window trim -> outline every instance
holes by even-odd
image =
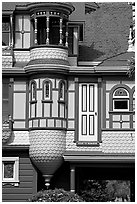
[[[133,129],[133,116],[134,112],[132,108],[133,94],[134,87],[132,88],[131,89],[128,85],[124,84],[120,84],[122,83],[115,85],[114,85],[110,91],[109,94],[109,129],[111,129],[116,130],[116,129],[120,130],[125,129],[122,126],[123,120],[122,118],[119,120],[121,121],[119,121],[121,125],[120,124],[120,128],[113,128],[113,123],[114,123],[113,119],[113,115],[118,114],[119,114],[121,118],[122,117],[122,115],[127,114],[131,115],[130,116],[129,125],[130,127],[128,128]],[[128,98],[127,96],[123,96],[124,101],[125,100],[128,99],[128,104],[129,102],[128,109],[121,109],[113,110],[113,99],[117,99],[121,100],[121,96],[118,98],[118,96],[115,97],[117,98],[113,98],[114,94],[114,93],[118,88],[122,88],[126,90],[128,94]]]
[[[19,180],[19,157],[2,157],[2,181],[3,185],[5,183],[14,183],[15,186],[18,186]],[[4,178],[4,162],[14,162],[14,169],[13,178]]]
[[[59,87],[58,96],[58,102],[63,103],[65,103],[66,95],[65,97],[66,90],[65,85],[65,81],[63,80],[62,79],[59,83]],[[61,91],[60,87],[61,89],[61,84],[63,84],[64,86],[64,91],[63,89],[64,93],[63,92],[64,97],[62,99],[60,96],[60,89]]]
[[[128,111],[129,111],[129,98],[113,98],[113,111],[123,112]],[[115,106],[115,101],[127,101],[127,109],[116,109]]]
[[[9,34],[8,38],[9,36],[8,42],[9,40],[8,45],[2,45],[3,48],[8,47],[10,46],[11,34],[11,30],[10,17],[9,15],[6,16],[1,17],[4,18],[9,18],[9,23],[8,21],[9,25],[9,30],[7,31],[3,31],[2,29],[2,36],[4,33],[8,33]],[[2,18],[2,22],[3,24],[3,20]]]
[[[31,90],[30,101],[32,103],[36,103],[37,101],[37,85],[35,81],[33,81],[35,80],[31,81],[31,85],[30,90]],[[32,96],[32,92],[33,94],[32,90],[32,86],[34,83],[36,87],[34,88],[36,88],[35,91],[35,100]]]
[[[49,79],[45,79],[42,84],[42,103],[52,103],[53,102],[52,99],[52,81]],[[49,97],[47,98],[44,97],[44,93],[45,89],[44,87],[47,81],[48,83],[49,81]]]

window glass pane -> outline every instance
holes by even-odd
[[[49,98],[50,94],[50,85],[48,81],[46,83],[45,81],[44,88],[44,98]]]
[[[115,100],[114,103],[114,109],[128,109],[128,101],[126,100]]]
[[[22,16],[20,15],[16,15],[15,22],[15,31],[21,31],[22,29]]]
[[[2,46],[8,46],[9,44],[9,33],[7,33],[3,32],[2,35]]]
[[[38,29],[37,36],[38,44],[46,44],[46,32],[47,34],[46,27],[46,17],[42,17],[38,18],[38,24],[37,22]]]
[[[9,43],[10,31],[10,18],[8,17],[3,17],[2,20],[2,45],[5,46],[7,45],[8,47]]]
[[[116,90],[114,95],[117,96],[127,96],[128,95],[126,90],[122,88],[120,88]]]
[[[30,46],[30,33],[24,33],[23,38],[24,36],[23,43],[23,47],[25,48],[29,48]]]
[[[18,48],[22,48],[22,34],[20,33],[15,33],[15,47]]]
[[[30,17],[28,16],[24,16],[24,30],[26,31],[30,31]]]
[[[4,162],[4,178],[13,178],[14,176],[13,177],[14,173],[14,162]]]
[[[64,88],[64,83],[62,81],[60,84],[60,88],[59,95],[60,99],[64,100],[64,93],[65,89],[64,91],[65,86]]]
[[[35,100],[36,100],[36,84],[34,83],[32,83],[32,91],[31,95],[32,93],[32,98],[30,99]]]
[[[55,17],[51,18],[50,17],[49,26],[49,32],[50,30],[49,35],[49,40],[50,44],[57,45],[59,44],[60,36],[59,20],[58,18],[53,18]]]
[[[83,24],[80,24],[79,27],[79,41],[83,41]]]

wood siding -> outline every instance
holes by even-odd
[[[2,192],[2,200],[5,202],[22,202],[27,201],[27,199],[37,192],[37,174],[36,170],[30,160],[28,150],[20,152],[10,151],[4,151],[2,156],[4,157],[4,156],[8,157],[19,156],[19,186],[16,187],[9,184],[3,185]]]

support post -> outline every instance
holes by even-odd
[[[75,166],[71,166],[70,169],[70,191],[74,193],[75,193]]]
[[[46,44],[49,45],[49,16],[47,16],[46,21],[46,29],[47,27],[46,31],[47,35],[46,40]]]
[[[10,15],[10,47],[13,47],[13,15]]]
[[[62,45],[62,26],[63,20],[64,19],[60,18],[60,39],[59,44]]]
[[[66,24],[66,33],[65,36],[66,34],[66,39],[65,46],[68,47],[68,21]]]
[[[37,44],[37,18],[35,18],[35,40],[34,41],[36,46]]]

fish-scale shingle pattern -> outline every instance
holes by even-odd
[[[74,131],[68,131],[66,135],[66,151],[101,151],[104,153],[134,153],[135,151],[135,133],[133,132],[129,132],[121,131],[123,132],[113,131],[115,132],[110,131],[106,131],[102,132],[102,144],[101,142],[99,146],[77,146],[75,142],[74,141]]]
[[[99,145],[101,146],[77,146],[75,142],[74,143],[74,138],[75,132],[73,131],[68,131],[66,134],[66,151],[101,151],[102,149],[102,144]]]
[[[11,136],[7,144],[10,145],[25,145],[23,146],[28,145],[26,146],[30,145],[29,138],[29,132],[27,131],[14,131]]]
[[[134,153],[135,151],[135,133],[133,132],[119,132],[115,131],[117,132],[107,131],[109,132],[103,132],[102,135],[102,151],[105,153]]]

